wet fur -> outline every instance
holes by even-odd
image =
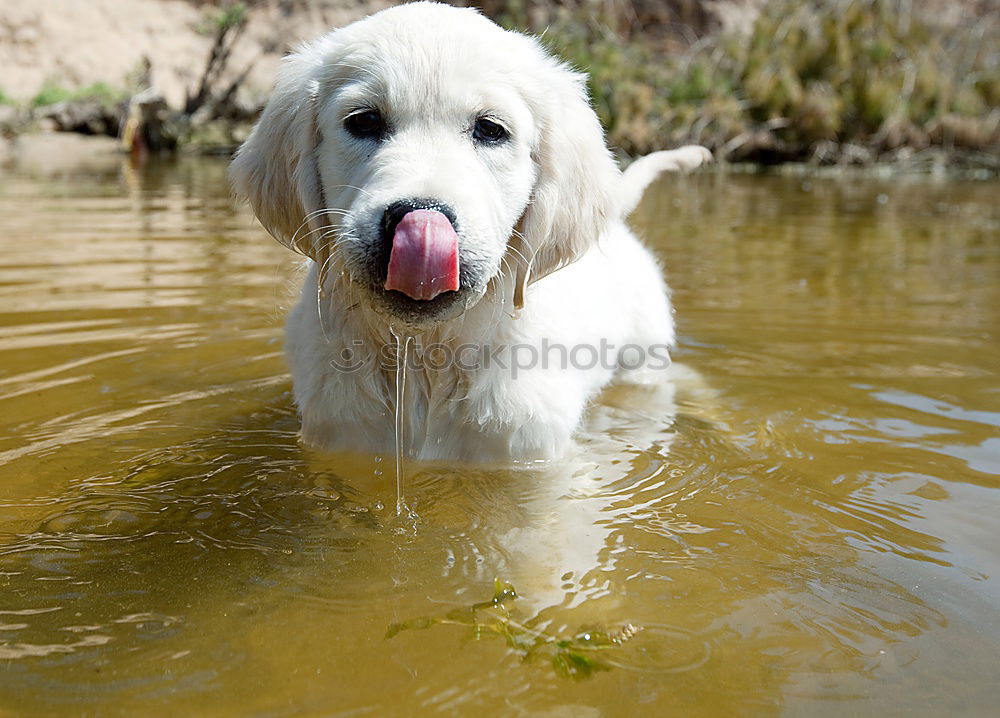
[[[376,357],[392,351],[393,327],[451,347],[462,345],[565,344],[670,345],[675,335],[667,291],[656,262],[623,221],[660,170],[694,168],[709,157],[703,148],[691,147],[648,155],[623,174],[607,150],[599,122],[588,102],[584,79],[548,54],[534,38],[505,31],[472,10],[419,1],[393,8],[328,34],[285,58],[274,92],[257,126],[234,160],[230,173],[237,194],[248,199],[261,223],[274,237],[310,258],[301,298],[288,320],[286,345],[306,443],[338,451],[392,452],[394,444],[394,375],[381,365],[346,373],[330,364],[347,349]],[[418,458],[499,462],[554,458],[565,452],[591,398],[611,380],[658,381],[641,371],[534,368],[513,377],[509,369],[495,367],[417,371],[408,380],[404,420],[409,453]],[[408,197],[432,197],[456,209],[464,289],[422,305],[383,291],[372,281],[378,218],[390,202]],[[343,115],[358,104],[376,104],[393,119],[394,134],[377,146],[358,143],[343,132]],[[495,149],[476,146],[464,128],[479,111],[497,112],[511,128],[511,142]]]

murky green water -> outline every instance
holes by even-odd
[[[223,162],[187,160],[133,172],[113,159],[1,170],[0,215],[0,715],[574,715],[988,715],[1000,699],[1000,475],[1000,214],[997,184],[810,180],[708,175],[666,180],[634,218],[667,265],[681,328],[680,360],[702,374],[681,380],[674,401],[638,409],[635,395],[611,393],[596,407],[577,454],[549,469],[512,471],[417,469],[407,492],[418,521],[397,521],[391,459],[336,460],[300,448],[281,351],[281,317],[295,297],[295,260],[229,205]],[[494,577],[513,583],[521,597],[471,610],[494,596]],[[409,627],[386,639],[391,625]]]

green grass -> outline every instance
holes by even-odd
[[[127,96],[124,90],[116,89],[103,82],[98,82],[82,88],[71,89],[54,82],[47,82],[31,100],[31,105],[35,107],[43,107],[66,101],[88,100],[93,99],[104,105],[113,105],[123,100]]]
[[[195,30],[201,34],[207,36],[213,36],[230,30],[244,24],[248,16],[248,8],[245,2],[227,3],[221,7],[209,9]]]

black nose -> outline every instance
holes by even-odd
[[[457,232],[458,228],[454,210],[446,204],[430,198],[417,198],[397,201],[388,206],[384,212],[381,224],[383,242],[390,246],[397,226],[404,216],[410,212],[418,209],[435,210],[442,213],[449,221]]]

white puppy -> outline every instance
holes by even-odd
[[[565,451],[590,399],[612,379],[645,380],[667,365],[674,329],[666,289],[655,261],[626,228],[623,217],[637,204],[646,185],[663,169],[695,168],[710,156],[702,147],[690,147],[643,157],[622,174],[605,146],[600,124],[588,101],[584,78],[550,56],[534,39],[502,29],[473,10],[418,1],[389,9],[321,37],[285,59],[272,98],[231,167],[232,182],[270,234],[311,259],[301,299],[287,323],[287,348],[306,442],[326,449],[382,453],[393,451],[396,373],[392,366],[398,337],[416,336],[401,415],[408,454],[424,459],[507,461],[555,458]]]

